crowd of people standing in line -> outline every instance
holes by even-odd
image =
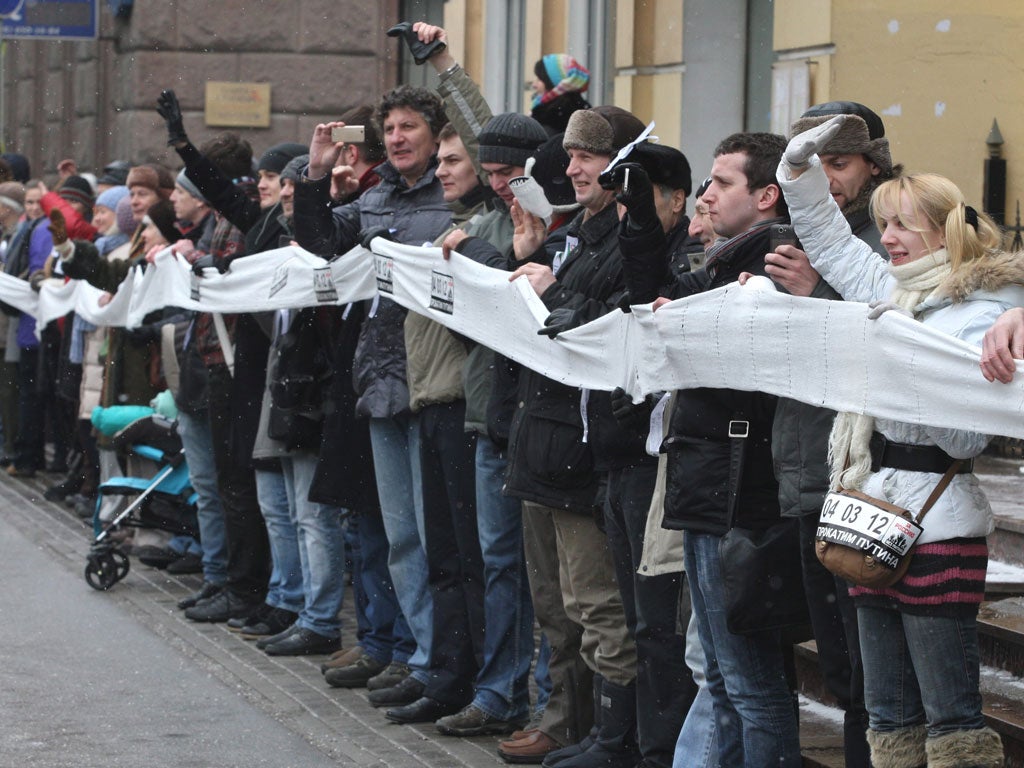
[[[33,318],[8,307],[1,399],[7,471],[23,478],[43,469],[44,417],[54,439],[54,469],[69,473],[47,496],[72,500],[89,516],[108,447],[89,428],[93,405],[146,404],[170,384],[197,504],[200,538],[160,565],[203,574],[202,587],[178,605],[193,622],[223,622],[270,655],[323,654],[326,685],[369,689],[369,703],[397,724],[432,722],[447,736],[500,735],[499,754],[506,762],[577,768],[801,765],[791,632],[769,628],[738,634],[729,627],[720,542],[732,525],[758,530],[795,517],[810,622],[826,684],[843,709],[846,765],[886,768],[1001,766],[1002,743],[982,717],[976,615],[982,596],[992,513],[969,466],[990,437],[830,411],[756,392],[700,388],[633,401],[623,392],[582,392],[527,369],[382,296],[366,303],[227,316],[165,308],[136,328],[97,328],[71,315],[35,333]],[[832,102],[808,109],[789,136],[736,132],[717,145],[711,175],[693,193],[689,163],[679,149],[638,139],[646,126],[626,109],[586,103],[587,70],[569,55],[549,54],[537,61],[532,114],[492,113],[474,82],[452,57],[443,28],[417,22],[404,30],[405,42],[438,73],[437,90],[400,86],[316,129],[310,144],[277,143],[255,160],[249,144],[230,132],[193,146],[172,90],[156,100],[183,170],[115,162],[92,180],[66,166],[55,193],[29,179],[25,159],[11,154],[0,167],[5,272],[37,283],[52,276],[84,280],[112,294],[127,274],[169,248],[200,276],[230,270],[234,260],[294,243],[329,260],[380,236],[412,245],[432,244],[528,281],[550,312],[544,332],[550,337],[630,304],[662,304],[762,274],[788,293],[825,300],[880,301],[872,316],[895,310],[986,349],[985,376],[1008,381],[1024,335],[1021,257],[1000,250],[1000,232],[947,180],[933,174],[906,174],[892,159],[882,119],[862,103]],[[907,575],[886,590],[849,587],[814,556],[818,516],[829,488],[857,488],[916,509],[955,460],[960,469],[931,512]],[[351,548],[358,645],[340,648],[346,542]],[[552,207],[546,219],[523,208],[508,182],[530,175]],[[792,222],[800,243],[770,248],[771,227]],[[364,125],[362,141],[334,141],[334,129]]]

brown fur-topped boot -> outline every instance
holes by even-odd
[[[925,726],[911,726],[890,731],[882,732],[869,729],[867,733],[867,739],[871,752],[871,761],[874,768],[924,768],[928,763],[928,756],[925,748],[927,732]]]
[[[1000,768],[1004,763],[1003,748],[999,734],[990,728],[986,727],[981,729],[958,731],[927,739],[926,746],[929,768]]]

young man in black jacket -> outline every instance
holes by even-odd
[[[771,463],[771,432],[776,398],[764,394],[709,388],[679,391],[664,449],[668,454],[664,526],[684,530],[684,554],[692,601],[707,662],[707,681],[714,700],[721,765],[799,765],[801,761],[795,709],[786,676],[778,631],[733,634],[727,627],[719,543],[728,526],[730,512],[735,511],[736,525],[754,530],[767,528],[779,520],[778,488]],[[769,250],[769,226],[786,221],[787,210],[774,171],[787,142],[779,135],[744,132],[727,137],[716,149],[710,184],[703,198],[720,239],[709,248],[705,269],[672,276],[663,231],[631,208],[622,226],[620,240],[631,297],[635,303],[686,297],[735,282],[741,272],[764,274],[764,256]]]

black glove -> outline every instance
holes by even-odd
[[[168,89],[162,91],[157,101],[157,111],[164,120],[168,131],[168,146],[183,142],[188,142],[188,138],[185,132],[180,105],[173,90]]]
[[[634,404],[630,395],[621,388],[616,388],[611,394],[611,404],[612,412],[620,426],[626,429],[647,431],[649,425],[652,408],[649,398],[645,398],[640,404]]]
[[[578,324],[575,311],[567,308],[559,308],[552,311],[545,320],[545,327],[538,330],[538,335],[544,335],[554,339],[559,334],[575,328]]]
[[[648,230],[660,225],[655,204],[653,186],[645,170],[638,163],[620,163],[599,176],[599,182],[602,188],[609,190],[619,189],[615,197],[617,201],[627,208],[627,224],[630,230],[637,232]]]
[[[229,268],[228,262],[215,258],[213,254],[206,254],[195,261],[192,265],[192,272],[198,276],[202,277],[205,269],[212,268],[216,269],[221,274],[225,274]]]
[[[123,332],[125,340],[134,347],[143,347],[159,339],[159,331],[157,326],[151,325],[143,325],[131,329],[125,328]]]
[[[382,226],[366,228],[360,232],[359,237],[361,245],[368,250],[372,250],[370,245],[373,239],[379,237],[390,241],[394,241],[394,237],[392,232],[388,227]]]
[[[47,279],[47,275],[43,269],[40,269],[33,272],[29,275],[28,280],[31,289],[36,293],[40,292],[43,282]]]
[[[387,31],[387,35],[393,37],[403,37],[417,65],[421,65],[438,52],[446,48],[446,44],[438,39],[428,44],[424,44],[413,29],[413,24],[407,21],[398,23]]]

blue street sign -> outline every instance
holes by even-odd
[[[98,0],[0,0],[2,38],[51,39],[96,39],[98,35]]]

